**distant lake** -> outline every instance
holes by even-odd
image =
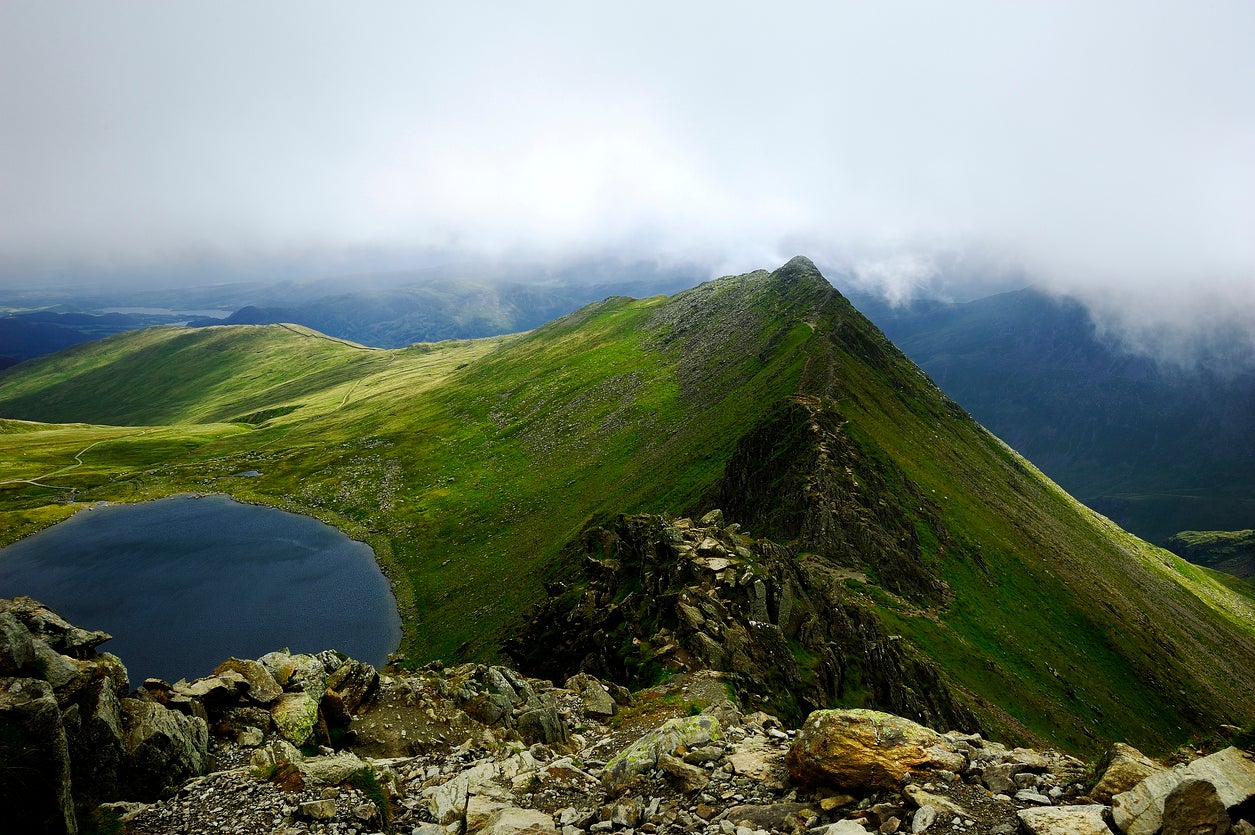
[[[233,310],[216,309],[178,310],[170,308],[148,307],[110,307],[102,309],[104,313],[114,313],[144,315],[155,315],[178,316],[193,318],[226,318],[232,315]]]
[[[101,649],[119,656],[128,668],[133,688],[147,676],[174,680],[206,675],[229,656],[253,658],[286,646],[296,653],[335,649],[379,667],[400,642],[400,621],[391,589],[368,546],[313,518],[233,501],[224,495],[98,506],[0,550],[0,597],[27,595],[42,602],[76,625],[114,635]]]

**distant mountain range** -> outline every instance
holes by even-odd
[[[12,312],[0,316],[0,368],[119,332],[156,325],[192,323],[196,325],[295,323],[368,346],[389,348],[448,339],[474,338],[529,330],[591,302],[617,295],[646,296],[676,292],[699,281],[693,268],[591,261],[555,271],[528,265],[467,265],[301,281],[257,282],[151,289],[55,288],[8,293]],[[208,309],[224,311],[213,316],[195,312]],[[142,312],[104,312],[113,309]]]
[[[920,302],[897,308],[875,298],[857,297],[854,302],[949,394],[984,425],[1043,469],[1073,495],[1135,533],[1161,545],[1180,530],[1243,530],[1255,523],[1255,370],[1209,369],[1205,363],[1182,370],[1123,352],[1118,345],[1100,337],[1084,306],[1027,289],[963,303]]]
[[[422,342],[482,337],[530,330],[593,301],[617,295],[645,296],[677,290],[693,282],[689,280],[649,276],[608,281],[589,281],[533,283],[456,280],[432,280],[403,286],[335,293],[305,301],[273,306],[246,305],[225,319],[196,319],[192,326],[227,324],[267,324],[290,322],[369,346],[391,348]]]
[[[1078,503],[949,399],[802,257],[777,269],[712,281],[673,296],[599,301],[523,335],[369,350],[295,325],[147,329],[114,336],[0,371],[0,542],[10,541],[95,501],[131,501],[185,492],[217,492],[318,517],[371,545],[394,586],[410,664],[495,657],[545,603],[534,647],[557,679],[584,667],[621,670],[635,686],[686,668],[714,667],[732,676],[753,699],[796,717],[821,704],[887,708],[931,724],[1094,753],[1114,738],[1162,752],[1219,726],[1255,721],[1255,590],[1139,540]],[[589,641],[559,641],[572,617],[597,626]],[[719,609],[735,602],[744,619]]]
[[[102,314],[57,312],[56,309],[13,313],[0,317],[0,368],[4,368],[25,360],[55,352],[71,346],[125,331],[161,324],[186,321],[186,317],[167,315],[145,315],[114,313]]]

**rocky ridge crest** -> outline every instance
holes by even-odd
[[[977,717],[952,695],[951,689],[931,662],[908,652],[896,637],[885,634],[863,591],[867,578],[859,568],[834,564],[830,559],[750,536],[716,509],[697,520],[650,515],[622,516],[611,526],[594,530],[584,539],[580,569],[586,585],[549,584],[550,597],[504,650],[523,670],[558,681],[579,671],[641,687],[670,672],[708,670],[726,673],[750,704],[798,721],[813,709],[863,703],[931,725],[982,731]]]

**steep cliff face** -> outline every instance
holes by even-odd
[[[675,671],[709,669],[728,673],[744,697],[798,720],[813,709],[836,705],[873,706],[939,726],[979,730],[980,721],[953,693],[932,663],[913,655],[897,636],[887,635],[857,590],[866,578],[858,571],[748,535],[737,524],[725,525],[721,511],[711,511],[700,522],[649,515],[621,517],[614,525],[592,531],[583,542],[587,585],[577,589],[557,583],[521,635],[507,644],[507,650],[527,672],[560,680],[580,671],[641,686]]]
[[[718,503],[730,519],[831,564],[865,571],[887,589],[922,603],[941,604],[951,596],[948,587],[922,556],[921,531],[937,543],[950,539],[932,502],[890,461],[873,459],[843,432],[843,420],[826,400],[808,395],[789,398],[739,442],[718,489]]]

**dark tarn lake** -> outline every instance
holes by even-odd
[[[200,497],[182,496],[147,502],[98,506],[0,550],[0,597],[30,595],[78,626],[109,632],[114,638],[100,648],[121,657],[136,687],[146,676],[173,680],[207,675],[227,657],[255,658],[285,646],[298,653],[335,649],[379,667],[400,642],[400,621],[393,595],[368,546],[315,519],[274,509],[238,503],[223,495]]]

